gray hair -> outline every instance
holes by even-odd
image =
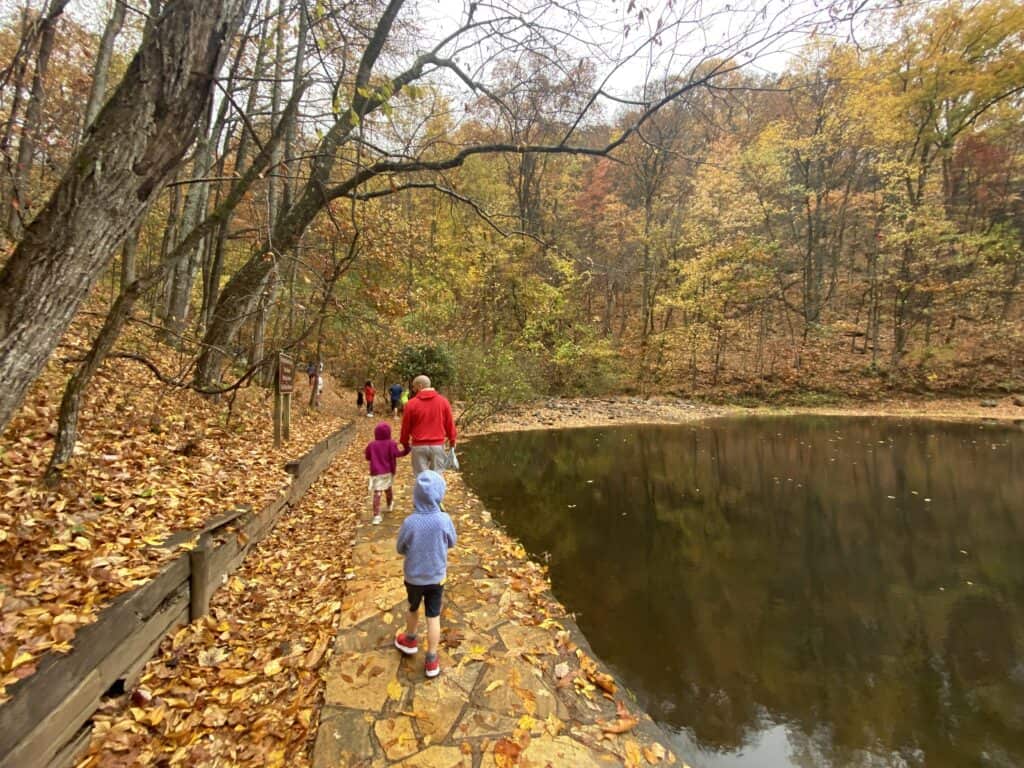
[[[412,382],[412,389],[417,392],[431,387],[431,382],[428,376],[421,374],[415,377]]]

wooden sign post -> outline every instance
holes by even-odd
[[[290,421],[291,399],[294,386],[294,373],[295,369],[294,360],[283,353],[278,353],[277,368],[275,379],[275,390],[273,416],[274,434],[274,447],[280,447],[282,443],[290,441]]]

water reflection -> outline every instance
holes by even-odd
[[[536,557],[548,553],[555,593],[572,610],[600,656],[614,666],[654,718],[676,730],[677,748],[695,768],[788,768],[792,766],[1024,766],[1024,667],[1020,653],[1024,602],[1024,434],[1004,428],[887,420],[808,417],[719,420],[687,427],[644,427],[505,434],[477,438],[465,446],[464,475],[495,515]]]

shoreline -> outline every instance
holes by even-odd
[[[947,398],[934,400],[904,399],[857,404],[820,406],[721,405],[663,397],[644,398],[624,396],[587,398],[555,398],[528,404],[514,406],[499,415],[463,429],[466,439],[479,435],[503,432],[646,424],[679,424],[719,417],[749,415],[761,416],[778,415],[864,416],[929,419],[954,422],[981,421],[1024,426],[1024,407],[1015,405],[1010,396],[997,400],[994,407],[982,406],[980,400]]]

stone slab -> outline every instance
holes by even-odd
[[[545,737],[532,739],[519,755],[517,765],[526,766],[561,768],[562,766],[576,768],[608,768],[619,763],[618,759],[611,755],[591,749],[567,736]],[[493,743],[484,753],[480,768],[496,768],[508,764],[496,762]]]
[[[464,717],[460,720],[453,733],[452,739],[467,739],[483,737],[496,737],[505,736],[512,733],[517,726],[518,721],[514,718],[484,709],[471,708],[466,711]]]
[[[420,753],[397,764],[397,768],[472,768],[473,762],[472,755],[463,753],[458,747],[432,746]]]
[[[437,743],[444,741],[466,706],[471,692],[482,671],[483,665],[477,663],[461,667],[456,666],[444,671],[440,677],[415,687],[413,697],[413,708],[417,715],[417,726],[426,743]]]
[[[370,735],[371,727],[365,712],[326,706],[321,710],[321,718],[315,742],[313,768],[343,768],[359,764],[360,760],[367,760],[373,753]]]
[[[399,716],[394,718],[389,718],[376,721],[374,725],[374,732],[381,747],[389,760],[400,760],[419,751],[420,745],[412,725],[412,720],[407,716]]]
[[[393,612],[396,607],[406,601],[406,593],[404,585],[399,579],[395,579],[386,585],[373,585],[358,589],[346,596],[342,601],[339,629],[345,630],[358,625],[380,614]]]
[[[539,627],[510,623],[502,626],[498,629],[498,633],[509,652],[520,653],[529,653],[537,655],[556,654],[554,638],[552,633]]]
[[[326,676],[325,704],[362,710],[381,711],[388,697],[388,684],[395,680],[400,661],[398,652],[393,649],[340,654],[333,659]]]
[[[536,669],[524,661],[516,659],[506,659],[493,664],[489,664],[476,688],[473,698],[475,705],[515,718],[527,714],[539,719],[545,719],[550,714],[563,719],[566,715],[566,707],[556,697],[537,673]]]

